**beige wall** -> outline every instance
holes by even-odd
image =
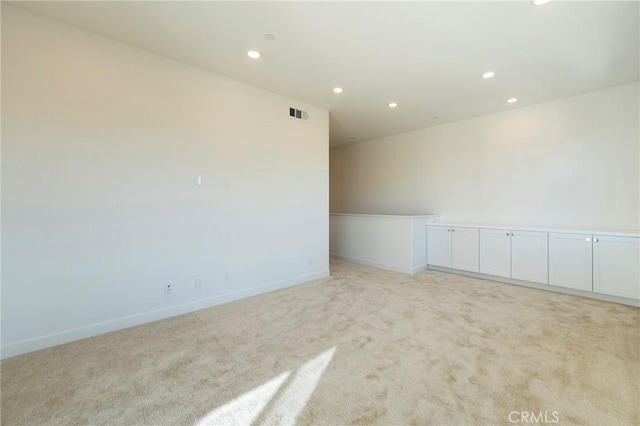
[[[639,84],[635,83],[577,96],[362,143],[332,149],[330,153],[331,212],[405,214],[433,213],[442,215],[445,220],[483,223],[638,231],[640,218],[639,203],[640,184],[639,153],[640,135]]]
[[[2,4],[2,355],[7,356],[208,306],[328,275],[328,116],[327,112],[19,9]],[[308,123],[287,117],[290,105],[310,112]],[[164,283],[173,283],[173,295],[164,295]],[[194,185],[196,176],[202,176],[203,186]],[[196,289],[194,280],[200,279],[203,285]]]

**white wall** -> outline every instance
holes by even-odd
[[[2,348],[4,357],[294,284],[328,275],[328,116],[327,112],[7,5],[2,4],[2,208]],[[300,122],[287,117],[290,105],[309,111],[309,122]],[[173,283],[174,294],[164,295],[164,283]],[[203,186],[193,185],[197,175],[202,175]],[[195,278],[202,279],[202,288],[194,288]]]
[[[444,221],[469,222],[514,225],[639,231],[640,201],[640,134],[639,85],[636,83],[421,130],[367,142],[332,149],[330,154],[331,174],[331,212],[351,213],[401,214],[426,213],[441,214]]]

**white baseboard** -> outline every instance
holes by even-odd
[[[87,338],[114,331],[200,310],[248,297],[297,285],[306,282],[322,278],[328,277],[331,273],[328,270],[295,277],[285,280],[254,287],[240,291],[194,301],[107,321],[21,341],[5,345],[0,348],[0,360],[23,354]]]
[[[429,265],[427,269],[438,271],[457,274],[482,279],[527,287],[542,290],[571,295],[578,296],[604,301],[617,303],[636,307],[640,307],[640,300],[620,297],[586,291],[530,282],[484,274],[447,268],[437,266]]]
[[[427,264],[422,264],[424,265],[417,266],[412,268],[412,270],[411,274],[414,275],[426,271],[428,268]]]
[[[413,268],[406,266],[385,263],[349,256],[345,256],[333,253],[330,253],[330,256],[337,259],[364,265],[406,274],[415,274],[414,269],[418,269],[424,267],[423,271],[427,269],[426,265],[421,266],[416,268]]]

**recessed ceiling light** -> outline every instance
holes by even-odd
[[[392,102],[388,104],[388,107],[393,108],[395,108],[399,105],[395,102]]]
[[[511,98],[507,99],[507,102],[510,103],[514,103],[518,102],[518,98],[512,97],[514,98]]]
[[[274,38],[275,38],[273,34],[268,34],[270,33],[264,35],[265,39],[270,40],[274,40]]]
[[[248,56],[253,59],[257,59],[261,57],[261,56],[260,52],[252,50],[251,50],[247,52],[247,54]]]
[[[551,0],[531,0],[531,2],[532,4],[537,6],[545,4],[549,2]]]
[[[343,91],[343,89],[339,87],[337,87],[333,89],[333,92],[337,94],[342,93]]]
[[[491,78],[495,76],[495,72],[491,71],[489,71],[482,74],[482,78],[487,79]]]

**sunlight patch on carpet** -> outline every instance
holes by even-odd
[[[336,347],[333,347],[303,365],[298,371],[296,375],[282,392],[274,403],[266,417],[265,424],[294,425],[297,417],[303,410],[318,384],[320,379],[334,355]]]
[[[238,397],[226,404],[214,410],[197,422],[195,426],[222,425],[249,425],[258,417],[264,408],[266,406],[289,376],[291,372],[286,372]]]
[[[264,420],[264,424],[294,425],[297,418],[303,410],[318,384],[322,375],[333,358],[337,347],[333,347],[307,362],[302,366],[274,402]],[[292,373],[288,371],[247,392],[224,405],[212,411],[195,423],[195,426],[226,425],[237,425],[242,426],[252,424],[260,415]]]

